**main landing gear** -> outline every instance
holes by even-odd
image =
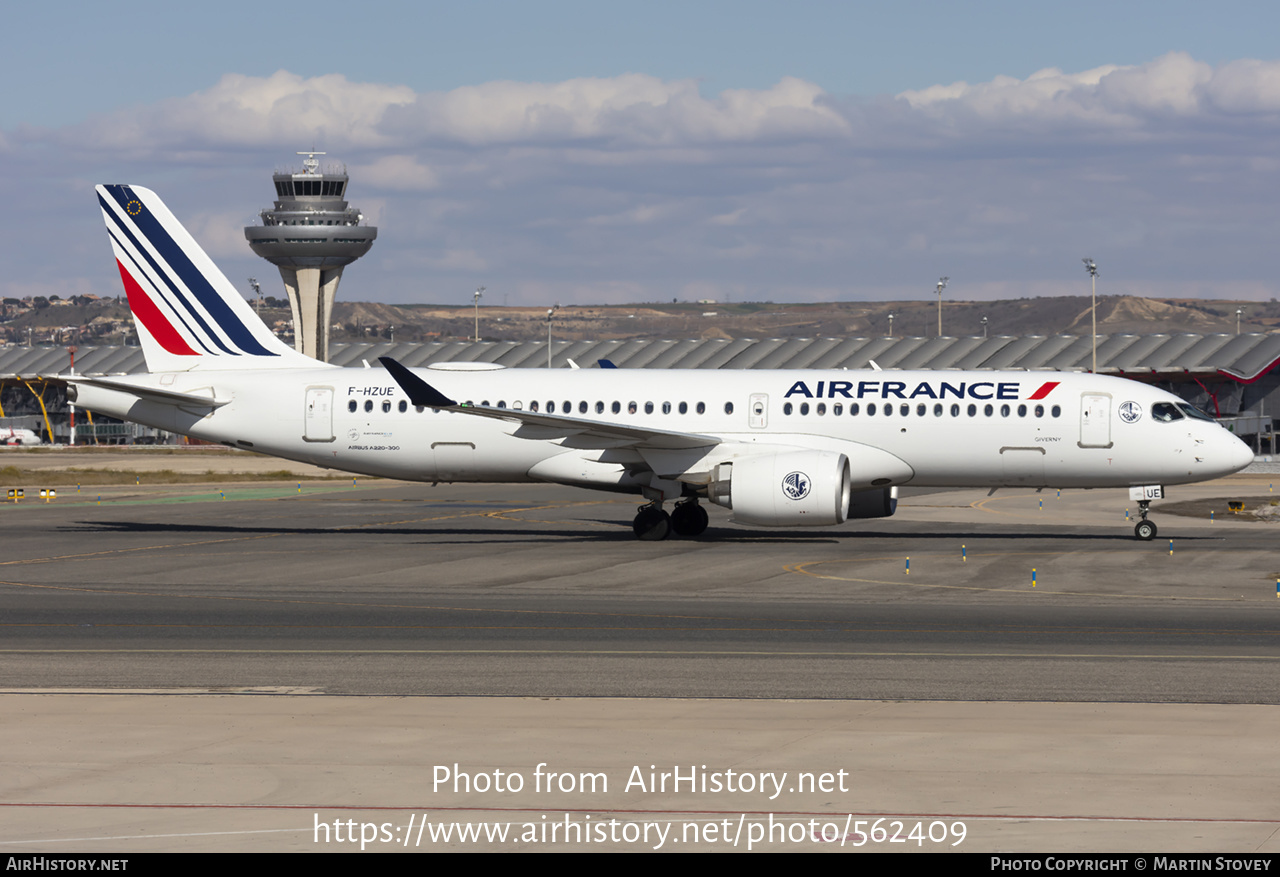
[[[1157,534],[1157,527],[1155,523],[1147,519],[1150,505],[1150,500],[1142,500],[1138,502],[1140,520],[1135,526],[1134,530],[1135,538],[1144,541],[1151,541]]]
[[[699,535],[706,530],[709,520],[707,512],[694,500],[686,500],[676,504],[670,514],[664,511],[658,501],[640,507],[633,522],[633,530],[637,538],[646,541],[659,541],[667,538],[673,530],[677,536],[690,537]]]

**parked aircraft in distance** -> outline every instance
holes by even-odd
[[[21,445],[26,446],[45,444],[36,432],[29,429],[0,427],[0,445]]]
[[[1126,379],[1078,373],[1015,372],[512,369],[476,361],[410,369],[385,356],[381,367],[341,368],[308,358],[276,339],[154,192],[138,187],[106,184],[97,193],[150,374],[118,377],[65,376],[73,402],[96,412],[211,441],[348,472],[426,482],[546,482],[641,495],[645,501],[632,523],[639,539],[698,535],[708,527],[703,500],[732,510],[734,521],[766,526],[822,526],[894,514],[898,486],[1129,488],[1141,511],[1134,535],[1149,540],[1157,533],[1146,512],[1164,485],[1197,482],[1237,472],[1253,459],[1249,448],[1206,415],[1170,393]]]

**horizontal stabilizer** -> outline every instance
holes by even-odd
[[[189,393],[144,386],[102,378],[92,378],[68,376],[64,379],[71,385],[85,385],[125,393],[144,400],[169,405],[177,405],[187,407],[218,408],[230,403],[230,399],[219,399],[211,395],[204,395],[197,393]]]

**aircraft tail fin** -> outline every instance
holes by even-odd
[[[147,365],[150,372],[315,367],[323,364],[297,352],[274,335],[156,194],[142,187],[123,185],[98,185],[96,190]]]

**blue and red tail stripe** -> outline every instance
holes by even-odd
[[[174,311],[185,311],[213,345],[230,355],[277,356],[255,338],[250,328],[237,317],[166,229],[132,192],[129,186],[104,184],[103,188],[119,206],[113,210],[100,195],[100,201],[115,230],[133,244],[133,249],[145,259],[158,277],[163,281],[174,301],[182,306]],[[159,258],[159,263],[139,241],[120,217],[126,214],[134,227]],[[207,314],[226,337],[226,343],[205,319]]]

